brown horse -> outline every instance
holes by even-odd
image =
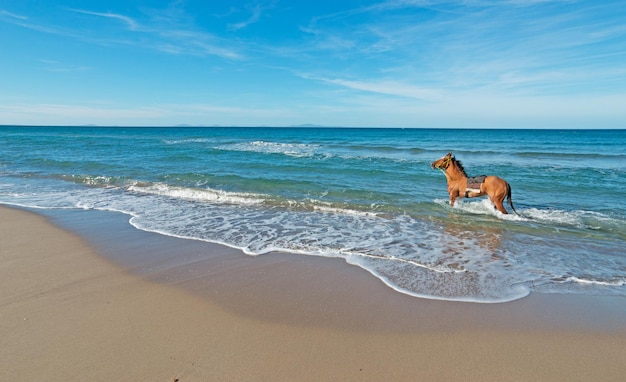
[[[508,202],[513,211],[517,214],[512,202],[511,195],[511,187],[506,181],[496,176],[484,176],[469,178],[466,173],[460,161],[456,160],[452,153],[448,153],[447,155],[435,161],[431,165],[432,168],[441,170],[446,177],[450,199],[450,205],[454,205],[455,200],[460,197],[478,197],[487,195],[498,211],[504,214],[508,213],[503,204],[505,198],[508,198]]]

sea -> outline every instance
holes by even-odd
[[[507,302],[535,293],[626,296],[626,130],[402,129],[383,128],[259,127],[41,127],[1,126],[0,131],[0,204],[40,210],[101,210],[124,214],[136,229],[184,239],[212,242],[236,248],[253,257],[277,251],[299,256],[335,257],[365,270],[398,292],[421,298],[488,303]],[[510,183],[516,214],[502,215],[487,198],[462,199],[450,207],[444,174],[429,165],[450,151],[463,163],[468,175],[497,175]]]

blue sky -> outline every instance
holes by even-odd
[[[283,1],[223,1],[71,0],[29,1],[0,0],[0,124],[134,125],[167,126],[182,124],[197,125],[283,126],[305,124],[331,126],[406,127],[626,128],[626,3],[622,0],[493,0]]]

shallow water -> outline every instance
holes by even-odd
[[[487,302],[511,301],[533,292],[626,295],[626,195],[626,130],[465,130],[266,128],[48,128],[0,127],[0,203],[48,209],[96,209],[126,213],[135,228],[177,237],[215,242],[242,249],[251,256],[276,251],[341,258],[363,268],[399,292],[427,298]],[[514,205],[521,216],[499,214],[487,199],[466,199],[451,208],[447,203],[445,178],[429,164],[450,151],[462,160],[469,175],[493,174],[504,178],[512,185]]]

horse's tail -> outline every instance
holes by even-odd
[[[507,182],[507,193],[506,197],[508,200],[509,205],[516,215],[520,216],[519,215],[515,209],[513,205],[512,198],[512,193],[510,185]]]

